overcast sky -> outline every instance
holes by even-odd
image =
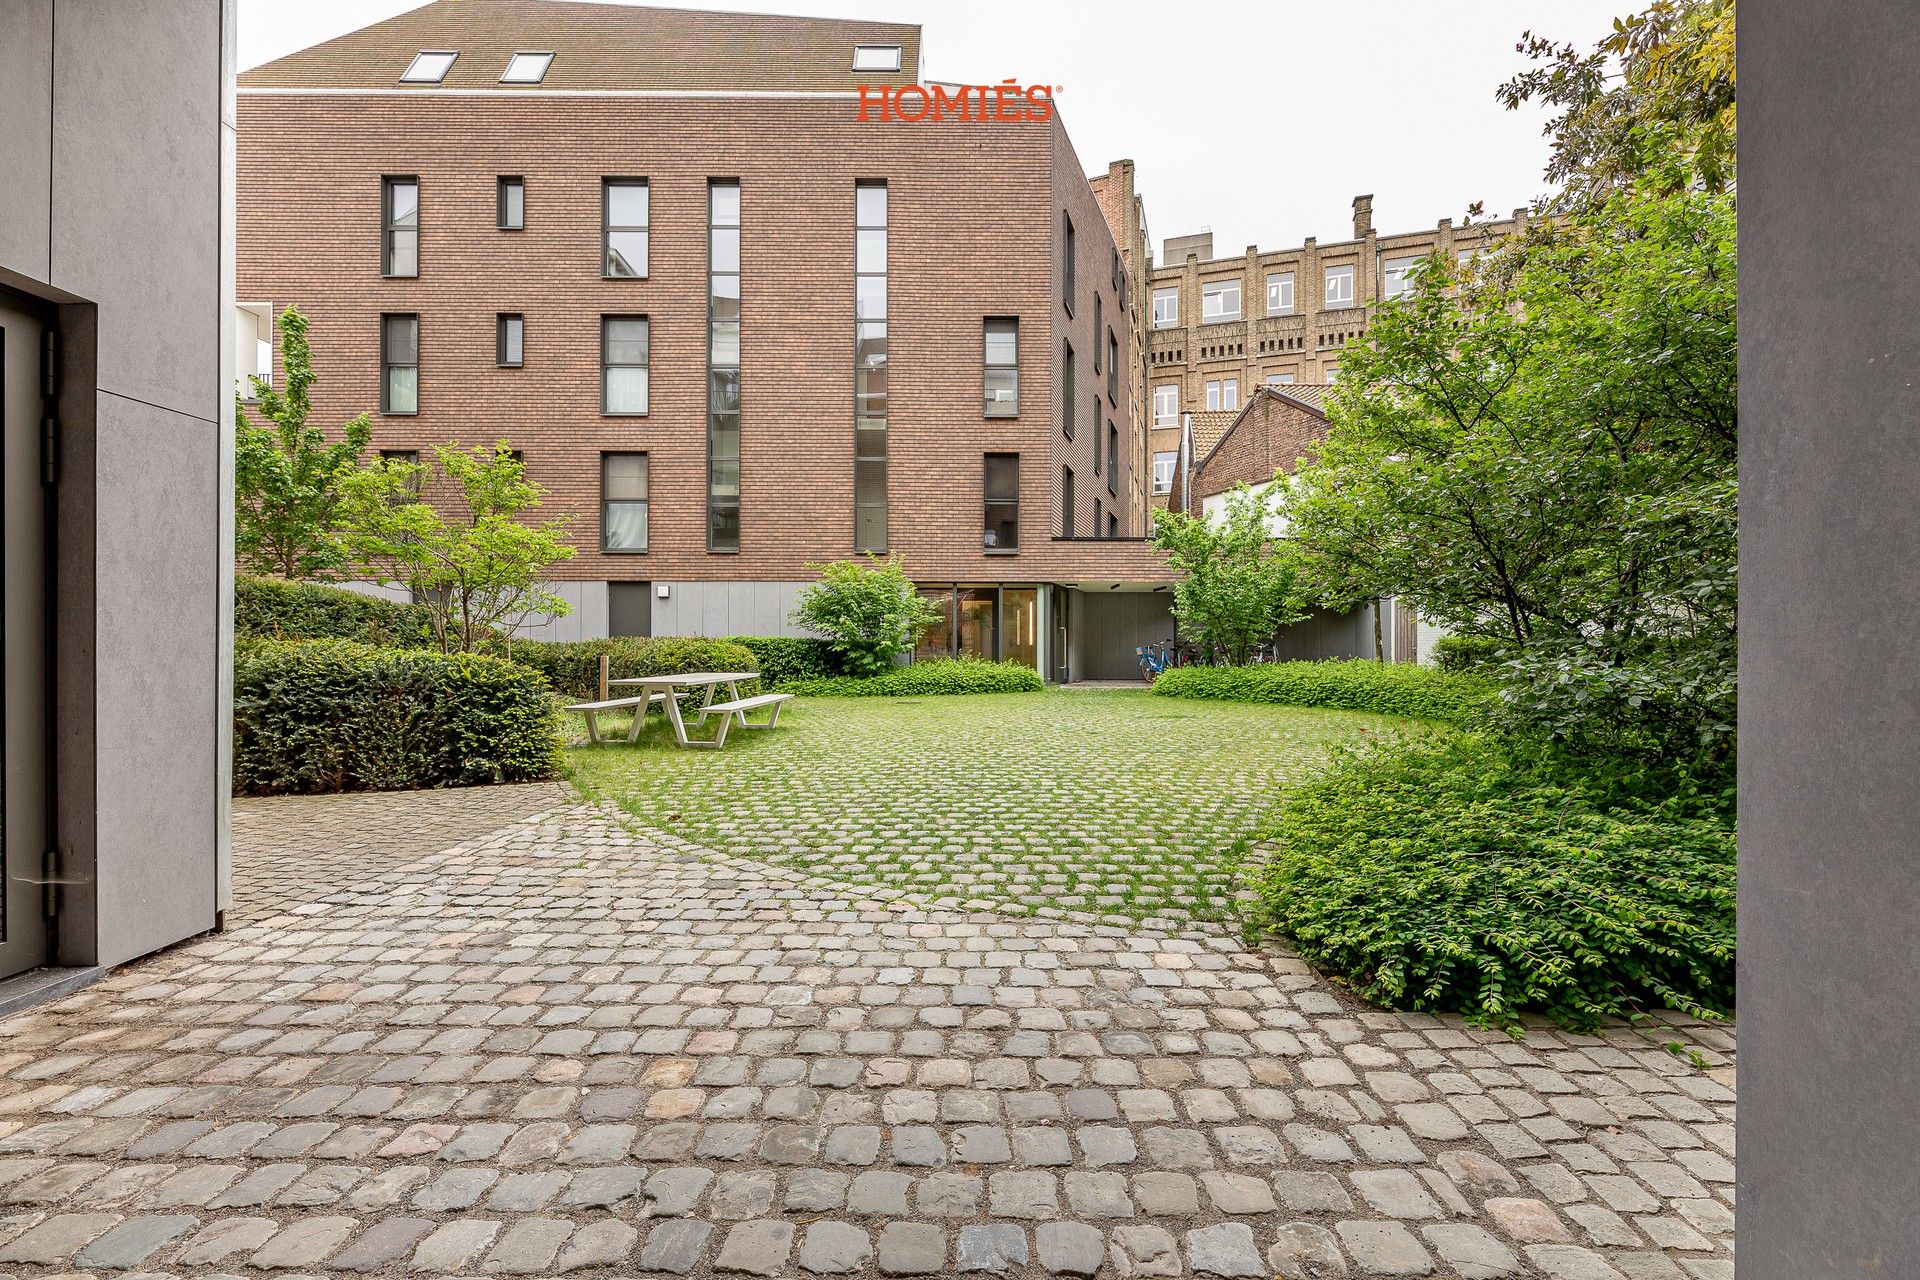
[[[1504,214],[1543,193],[1543,113],[1503,110],[1494,89],[1524,64],[1514,47],[1527,28],[1588,47],[1604,35],[1613,16],[1641,7],[1639,0],[1474,0],[1458,5],[1419,0],[1167,0],[1150,4],[1009,0],[691,0],[676,6],[908,21],[923,26],[923,76],[953,82],[1061,85],[1058,101],[1079,156],[1089,172],[1100,173],[1110,159],[1133,158],[1156,250],[1163,239],[1211,226],[1217,254],[1349,237],[1353,195],[1373,193],[1375,226],[1382,232],[1416,229],[1484,200],[1489,214]],[[239,0],[239,63],[244,69],[417,6],[418,0]]]

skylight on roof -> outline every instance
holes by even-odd
[[[455,51],[420,51],[401,78],[401,83],[436,84],[442,81],[458,56]]]
[[[500,78],[500,84],[538,84],[543,81],[554,55],[550,52],[517,52],[512,57],[506,69]]]
[[[897,45],[856,45],[853,69],[857,71],[873,71],[896,72],[901,68],[901,47]]]

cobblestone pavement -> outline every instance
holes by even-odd
[[[282,911],[130,966],[82,993],[0,1023],[0,1276],[402,1274],[624,1276],[1408,1276],[1727,1280],[1732,1274],[1732,1035],[1687,1022],[1589,1037],[1538,1029],[1521,1044],[1445,1021],[1349,1008],[1295,958],[1249,952],[1220,932],[1167,933],[921,907],[894,890],[847,892],[622,829],[593,808],[566,804],[427,856],[342,869],[307,912]],[[359,809],[365,828],[420,825],[419,796],[387,796]]]

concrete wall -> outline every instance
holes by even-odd
[[[1740,6],[1740,224],[1741,607],[1739,1015],[1740,1031],[1740,1280],[1920,1276],[1920,1107],[1920,996],[1920,867],[1914,762],[1920,758],[1920,502],[1920,264],[1909,244],[1920,188],[1920,48],[1911,0],[1859,0],[1842,6],[1758,0]]]
[[[1069,681],[1092,680],[1138,679],[1137,647],[1169,640],[1177,629],[1171,614],[1172,592],[1107,591],[1072,591],[1068,607],[1069,629]]]
[[[56,703],[59,830],[67,873],[93,879],[67,892],[57,943],[60,964],[114,964],[214,926],[228,787],[226,653],[220,625],[231,572],[221,506],[230,481],[231,430],[223,356],[231,303],[222,297],[223,158],[229,151],[222,86],[231,17],[223,0],[7,0],[0,13],[0,283],[57,303],[61,364]]]
[[[657,636],[810,635],[787,620],[807,582],[670,582],[656,585],[652,606],[652,634]],[[608,583],[602,581],[553,583],[554,590],[571,604],[574,612],[564,617],[531,623],[518,629],[520,634],[540,640],[566,641],[606,637],[609,633]],[[661,584],[669,589],[665,599],[657,594]]]

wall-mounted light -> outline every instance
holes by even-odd
[[[670,584],[664,582],[656,584],[656,589],[657,597],[661,599],[667,599],[670,595]]]

